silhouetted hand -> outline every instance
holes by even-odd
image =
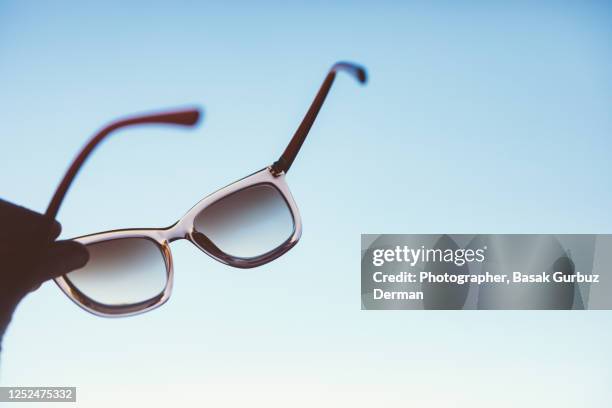
[[[45,281],[60,276],[83,266],[87,263],[89,256],[85,246],[73,241],[53,241],[60,235],[61,227],[58,222],[49,220],[40,214],[0,199],[0,346],[3,335],[20,300],[29,292],[36,289]]]

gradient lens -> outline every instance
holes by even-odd
[[[285,199],[277,188],[270,184],[260,184],[243,189],[217,201],[200,212],[195,218],[194,225],[196,232],[203,234],[223,252],[236,258],[251,258],[260,256],[277,248],[292,236],[294,229],[294,223],[292,214]]]
[[[165,261],[159,245],[151,240],[144,238],[121,238],[86,245],[90,256],[88,263],[82,268],[68,274],[67,278],[70,283],[86,296],[99,303],[111,306],[122,306],[136,304],[153,298],[162,293],[167,283],[167,270]]]

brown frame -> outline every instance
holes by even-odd
[[[102,232],[74,238],[74,240],[86,245],[108,240],[127,238],[143,238],[153,241],[161,252],[166,267],[167,281],[163,291],[150,299],[135,304],[121,305],[108,305],[97,302],[84,294],[65,276],[57,277],[55,281],[63,292],[74,302],[83,309],[96,315],[106,317],[128,316],[145,312],[160,306],[169,299],[172,290],[174,271],[169,243],[185,238],[215,260],[237,268],[253,268],[270,262],[290,250],[298,241],[301,235],[302,225],[299,212],[285,179],[285,175],[295,159],[333,83],[337,72],[344,71],[352,75],[361,83],[366,83],[366,72],[362,67],[346,62],[339,62],[332,67],[300,125],[283,153],[275,163],[227,186],[206,197],[189,210],[181,219],[171,226],[157,229],[125,229]],[[292,234],[279,246],[260,256],[249,258],[238,258],[225,253],[205,236],[194,229],[194,219],[204,208],[243,189],[262,184],[272,185],[282,195],[290,211],[294,226]],[[178,111],[134,117],[115,122],[104,128],[88,142],[70,166],[52,199],[46,213],[49,218],[54,219],[65,196],[74,178],[85,161],[96,147],[115,130],[129,126],[143,124],[168,124],[190,126],[196,125],[200,115],[196,108]]]

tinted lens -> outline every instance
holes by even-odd
[[[112,306],[131,305],[148,300],[162,293],[167,283],[167,271],[165,261],[160,249],[154,241],[143,238],[122,238],[94,243],[87,246],[90,258],[85,267],[72,272],[67,275],[68,281],[86,296],[99,303]]]
[[[285,242],[292,235],[294,228],[294,221],[288,205],[278,189],[270,184],[261,184],[243,189],[217,201],[200,212],[195,218],[194,227],[196,231],[203,234],[222,251],[229,255],[240,258],[250,258],[262,255],[275,249]]]

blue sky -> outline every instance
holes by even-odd
[[[1,378],[2,385],[73,385],[79,387],[80,406],[122,406],[134,401],[160,407],[175,399],[230,406],[241,403],[279,405],[412,403],[424,406],[549,406],[602,406],[610,402],[610,312],[371,312],[359,310],[360,233],[595,233],[612,231],[610,180],[612,76],[611,9],[607,2],[452,2],[400,4],[396,2],[283,3],[105,2],[95,5],[81,2],[3,1],[0,5],[0,196],[43,212],[65,168],[87,138],[109,120],[133,113],[192,105],[204,107],[206,118],[196,130],[146,129],[123,132],[101,147],[82,172],[59,215],[65,237],[116,228],[164,226],[173,222],[205,195],[276,160],[305,112],[328,68],[338,60],[356,61],[369,68],[370,82],[363,88],[347,77],[340,77],[287,178],[305,223],[302,241],[285,256],[259,269],[236,270],[217,263],[185,242],[174,243],[175,289],[170,303],[147,315],[117,320],[99,319],[78,309],[51,283],[23,301],[4,341]]]

